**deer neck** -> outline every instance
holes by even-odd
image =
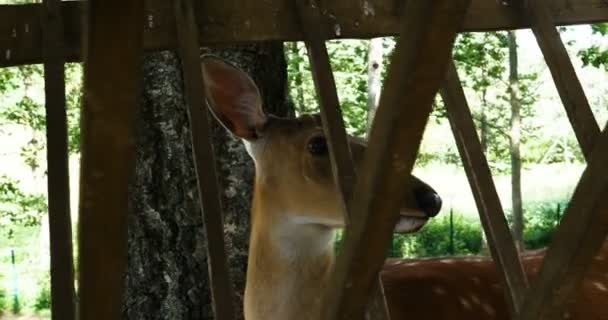
[[[303,223],[296,213],[286,211],[286,207],[280,201],[281,197],[274,192],[268,192],[256,182],[252,208],[252,224],[245,296],[245,320],[278,319],[318,319],[319,297],[325,285],[333,263],[333,243],[334,229],[319,225]]]

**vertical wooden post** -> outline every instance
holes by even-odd
[[[233,289],[229,274],[223,228],[222,209],[216,169],[216,163],[211,141],[211,129],[209,123],[209,117],[204,90],[204,82],[199,55],[200,51],[198,36],[198,30],[194,16],[191,0],[174,0],[178,46],[181,61],[188,112],[192,138],[195,169],[197,176],[197,185],[200,198],[207,241],[207,248],[210,283],[215,319],[222,320],[231,320],[235,318],[234,299]]]
[[[43,24],[45,99],[47,142],[48,193],[49,226],[51,262],[51,315],[54,320],[75,320],[74,287],[74,274],[70,204],[67,125],[64,69],[65,53],[63,34],[63,23],[60,8],[61,4],[60,0],[44,0],[41,9],[41,20]]]
[[[79,248],[80,296],[79,318],[83,320],[122,320],[122,306],[127,258],[127,232],[128,188],[133,169],[134,145],[134,118],[140,92],[140,65],[142,54],[144,13],[142,0],[125,1],[119,0],[89,0],[86,15],[87,20],[84,52],[85,70],[84,85],[85,89],[81,124],[82,136]]]

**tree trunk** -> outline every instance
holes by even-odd
[[[523,250],[523,213],[522,202],[521,179],[521,159],[520,150],[521,122],[519,93],[518,61],[516,31],[508,31],[509,45],[509,59],[510,71],[509,82],[510,86],[511,122],[510,147],[511,165],[512,199],[512,212],[513,224],[512,228],[513,235],[516,245],[520,251]]]
[[[143,66],[144,82],[141,108],[137,124],[136,170],[131,185],[129,227],[129,262],[126,283],[127,289],[124,299],[124,314],[127,319],[213,319],[208,284],[206,246],[193,164],[189,126],[183,94],[183,87],[179,60],[173,52],[159,52],[145,55]],[[228,134],[213,121],[213,139],[222,190],[225,230],[231,275],[237,294],[235,302],[239,318],[242,319],[242,303],[248,247],[249,210],[253,172],[253,165],[240,142]],[[216,52],[249,72],[260,87],[266,108],[276,115],[286,115],[286,67],[281,42],[232,48]]]
[[[480,139],[482,150],[487,158],[488,134],[488,130],[489,130],[488,126],[487,113],[486,115],[487,109],[487,89],[483,89],[482,96],[481,114],[480,121]]]
[[[369,134],[380,98],[382,83],[382,77],[381,77],[383,65],[383,38],[374,38],[369,41],[368,50],[368,84],[367,91],[368,95],[367,104],[368,109],[367,126],[367,133]]]

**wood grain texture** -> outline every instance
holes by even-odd
[[[502,276],[502,282],[507,290],[507,301],[510,308],[511,315],[517,314],[525,296],[528,283],[520,259],[493,181],[491,172],[480,142],[473,120],[455,65],[452,61],[448,69],[446,82],[440,93],[445,105],[452,130],[479,213],[483,228],[487,237],[489,248]]]
[[[391,238],[393,228],[398,217],[399,197],[409,188],[406,177],[412,170],[424,129],[431,111],[434,98],[443,81],[456,33],[460,28],[470,1],[465,0],[459,1],[449,0],[428,2],[424,0],[409,0],[402,21],[402,31],[389,68],[386,83],[372,129],[362,168],[356,183],[354,196],[351,205],[351,223],[345,231],[342,251],[336,262],[332,282],[323,296],[325,308],[322,319],[364,319],[364,311],[379,271],[383,264],[385,250]]]
[[[334,180],[341,193],[346,226],[350,222],[346,204],[352,199],[352,191],[356,178],[356,174],[349,147],[336,86],[327,50],[320,26],[320,10],[317,3],[313,0],[314,5],[309,4],[308,0],[297,0],[297,5],[302,28],[304,35],[316,92],[319,103],[323,127],[329,149]]]
[[[228,0],[224,1],[195,1],[195,13],[199,27],[201,46],[206,45],[273,40],[281,41],[292,40],[301,40],[305,38],[299,25],[294,1],[284,0],[258,1],[254,0]],[[338,1],[320,1],[322,15],[320,27],[326,39],[347,38],[369,38],[379,36],[398,35],[401,24],[400,17],[404,12],[404,2],[397,0],[377,0],[355,1],[342,0]],[[41,26],[38,16],[38,4],[0,6],[0,67],[41,62]],[[473,0],[460,31],[477,31],[531,27],[527,17],[501,5],[499,1]],[[145,5],[145,48],[150,49],[172,48],[176,46],[175,26],[171,1],[159,0],[146,0]],[[549,10],[557,25],[583,24],[608,20],[608,3],[603,0],[554,0],[549,3]],[[68,60],[80,60],[81,13],[83,1],[65,1],[62,6]],[[439,14],[448,17],[450,13],[446,11]]]
[[[545,258],[539,272],[538,278],[534,281],[526,297],[519,320],[544,319],[557,319],[563,317],[563,312],[569,308],[574,300],[573,296],[581,284],[581,281],[592,262],[594,257],[602,246],[608,234],[608,208],[605,204],[605,200],[608,194],[608,128],[597,136],[595,148],[590,154],[587,167],[583,173],[557,230],[554,234]]]
[[[594,257],[604,241],[608,232],[608,206],[602,201],[608,194],[608,184],[605,178],[608,174],[605,164],[608,163],[608,134],[606,129],[600,136],[600,129],[564,45],[556,28],[557,23],[546,6],[549,1],[533,0],[528,2],[528,11],[533,31],[544,56],[573,129],[588,165],[581,178],[556,232],[540,271],[539,276],[534,282],[528,293],[521,311],[520,319],[553,319],[562,317],[575,299],[574,295]]]
[[[207,251],[211,294],[215,319],[222,320],[235,320],[234,299],[234,294],[228,268],[225,244],[222,209],[216,169],[216,162],[211,140],[211,130],[204,92],[204,83],[199,56],[198,35],[190,0],[174,0],[178,41],[178,50],[182,63],[182,71],[184,79],[184,86],[192,138],[194,163],[202,209],[207,241]]]
[[[558,92],[576,136],[585,158],[589,158],[595,144],[595,140],[600,133],[600,129],[595,119],[589,103],[586,97],[582,86],[577,77],[575,69],[571,61],[567,51],[561,39],[554,20],[546,6],[547,1],[541,1],[536,0],[530,1],[530,5],[526,11],[530,16],[532,23],[532,30],[542,51],[543,55],[551,73]]]
[[[92,0],[88,2],[85,56],[83,109],[81,119],[81,143],[82,141],[79,222],[79,299],[79,318],[85,320],[122,320],[122,306],[125,273],[127,269],[127,233],[128,187],[133,170],[134,148],[134,118],[140,93],[143,28],[143,1]]]
[[[51,312],[53,320],[75,320],[74,267],[70,210],[69,168],[68,161],[68,134],[67,124],[64,67],[65,62],[63,40],[63,29],[62,16],[59,11],[61,2],[57,0],[44,0],[41,14],[41,22],[45,26],[43,35],[44,45],[44,73],[46,104],[45,103],[47,139],[48,189],[48,202],[51,263]]]
[[[341,193],[345,225],[350,225],[348,205],[352,199],[353,190],[356,179],[356,174],[348,142],[334,77],[321,26],[321,13],[318,3],[314,1],[298,0],[297,5],[302,31],[305,37],[305,42],[312,71],[315,88],[319,102],[323,128],[328,143],[334,181]],[[368,316],[375,320],[390,319],[386,305],[382,284],[378,278],[374,287],[367,311]]]

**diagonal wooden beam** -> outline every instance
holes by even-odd
[[[487,236],[491,253],[499,268],[502,276],[502,280],[508,290],[505,295],[511,308],[511,314],[516,316],[523,301],[528,284],[520,259],[493,181],[491,172],[481,146],[467,101],[455,66],[452,60],[448,68],[446,83],[440,92],[448,113],[448,116],[460,155],[476,202],[483,228]]]
[[[45,85],[47,146],[49,227],[51,254],[51,315],[54,320],[75,320],[74,266],[72,240],[72,232],[70,212],[70,202],[67,119],[66,114],[65,79],[64,74],[65,54],[62,16],[60,12],[61,1],[57,0],[46,0],[42,2],[44,9],[41,13],[41,19],[44,26],[43,38],[44,42],[44,75]]]
[[[141,80],[140,65],[143,49],[143,0],[125,2],[121,0],[90,0],[88,4],[85,55],[84,95],[81,121],[82,137],[79,237],[79,318],[85,320],[113,320],[122,318],[122,301],[127,260],[127,233],[128,187],[133,169],[134,147],[134,121]]]
[[[215,319],[222,320],[235,320],[234,295],[229,273],[225,244],[221,201],[218,183],[215,157],[212,145],[208,109],[205,104],[204,81],[201,68],[198,30],[194,16],[192,5],[192,0],[173,0],[176,19],[178,50],[181,59],[187,108],[191,130],[193,153],[201,209],[206,233],[208,266],[212,300]]]
[[[608,172],[605,165],[608,161],[608,139],[606,130],[600,135],[599,128],[564,46],[555,27],[556,23],[547,8],[548,2],[539,0],[533,0],[528,3],[533,31],[542,50],[555,82],[588,165],[578,185],[550,246],[537,278],[528,293],[519,319],[554,319],[563,316],[562,312],[568,307],[570,301],[594,256],[601,247],[608,232],[608,206],[601,200],[608,196]]]
[[[352,197],[352,190],[356,179],[356,175],[348,142],[336,87],[324,38],[322,36],[319,4],[314,0],[296,0],[297,7],[311,66],[313,78],[317,95],[319,101],[324,132],[327,138],[334,179],[343,197],[344,213],[346,225],[348,225],[348,213],[346,205]]]
[[[356,181],[356,173],[353,162],[342,115],[336,86],[324,38],[322,37],[323,31],[321,27],[321,10],[319,5],[316,1],[296,0],[297,7],[311,66],[315,88],[319,101],[324,132],[327,138],[334,180],[340,191],[345,221],[345,226],[349,225],[349,214],[348,205],[352,198],[353,189]],[[375,320],[390,319],[388,312],[380,278],[378,278],[373,290],[368,312]]]
[[[588,161],[588,165],[584,172],[558,228],[553,237],[552,243],[548,250],[538,275],[527,295],[520,318],[521,320],[552,319],[562,318],[563,314],[586,272],[587,268],[602,245],[608,233],[608,206],[604,203],[608,193],[608,126],[596,140],[596,145]]]
[[[361,173],[358,178],[351,207],[351,223],[345,231],[343,248],[336,264],[332,280],[323,296],[325,309],[321,319],[341,319],[358,320],[364,318],[364,310],[378,273],[384,261],[384,253],[398,216],[400,198],[409,187],[407,179],[411,172],[426,123],[431,112],[433,99],[445,77],[446,66],[449,60],[456,32],[461,28],[470,0],[441,0],[437,1],[411,0],[405,4],[402,31],[390,65],[386,82],[372,130]]]
[[[594,139],[598,136],[600,129],[595,119],[592,111],[581,84],[577,77],[574,67],[569,57],[565,47],[556,28],[556,24],[548,7],[550,1],[538,0],[529,0],[529,8],[525,8],[529,14],[533,32],[541,49],[553,78],[555,84],[560,97],[573,128],[578,141],[586,158],[590,158],[589,157],[594,145]]]

